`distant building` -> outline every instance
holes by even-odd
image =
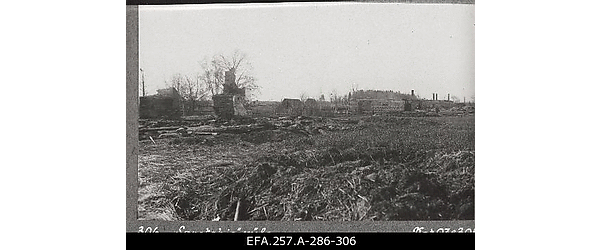
[[[139,118],[145,119],[156,118],[169,118],[169,119],[181,117],[183,109],[181,96],[175,88],[171,87],[172,88],[161,89],[157,90],[157,94],[149,96],[144,96],[140,97],[139,102]]]
[[[281,103],[276,109],[275,113],[279,115],[296,116],[301,116],[303,113],[304,106],[303,102],[299,99],[284,99]]]
[[[316,100],[312,98],[307,98],[309,99],[305,100],[303,107],[303,112],[302,112],[304,116],[316,116],[320,115],[320,108],[318,103]]]
[[[392,113],[396,112],[405,111],[406,108],[411,109],[410,105],[407,107],[404,106],[409,102],[407,100],[401,101],[392,100],[384,99],[361,99],[356,101],[358,106],[357,110],[359,114],[379,114]]]
[[[413,109],[411,102],[407,99],[404,100],[404,105],[403,110],[406,111],[412,111]]]

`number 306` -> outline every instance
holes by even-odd
[[[145,228],[144,226],[140,226],[138,232],[141,233],[158,233],[158,227],[153,228],[149,227]]]

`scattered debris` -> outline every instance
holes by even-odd
[[[216,123],[212,125],[197,125],[183,120],[181,124],[173,124],[181,126],[153,127],[153,124],[148,124],[144,121],[140,121],[139,135],[141,140],[149,139],[149,136],[158,136],[158,138],[173,138],[172,134],[176,133],[183,137],[187,137],[222,134],[244,134],[269,130],[276,131],[274,130],[286,131],[306,136],[318,134],[324,134],[328,131],[332,131],[347,130],[358,124],[360,120],[342,120],[342,122],[332,119],[324,122],[322,118],[316,118],[301,116],[297,117],[280,117],[276,119],[266,118],[251,124],[234,125],[229,122],[224,122],[220,124]],[[169,134],[171,135],[161,137],[162,134]]]
[[[462,128],[474,125],[473,117],[428,117],[424,111],[412,111],[403,116],[362,116],[338,118],[327,118],[300,116],[265,117],[251,120],[200,120],[158,121],[140,120],[139,203],[140,219],[168,220],[241,221],[246,220],[299,221],[322,220],[326,221],[441,220],[474,219],[474,130]],[[435,135],[435,140],[428,139],[428,135]],[[147,138],[154,143],[142,143]]]
[[[181,136],[180,134],[176,133],[163,133],[158,136],[158,139],[169,138],[180,138]]]

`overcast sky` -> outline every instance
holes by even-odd
[[[374,89],[400,91],[408,94],[412,88],[420,97],[431,98],[433,91],[438,93],[441,100],[449,94],[469,100],[475,94],[474,71],[475,28],[474,5],[373,3],[286,3],[281,4],[203,5],[179,6],[139,6],[139,66],[144,70],[147,95],[156,93],[156,89],[165,87],[165,81],[177,73],[193,75],[201,71],[199,61],[219,53],[230,54],[237,49],[245,53],[253,66],[253,72],[261,89],[256,99],[263,100],[280,100],[284,98],[298,98],[303,91],[314,98],[322,94],[328,96],[333,90],[342,95],[354,89]]]

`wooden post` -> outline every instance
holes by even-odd
[[[238,199],[235,213],[234,217],[234,221],[238,221],[239,217],[240,210],[241,200],[242,199]]]
[[[145,91],[144,75],[143,69],[140,68],[141,74],[142,89],[142,93],[144,97],[146,92]]]

